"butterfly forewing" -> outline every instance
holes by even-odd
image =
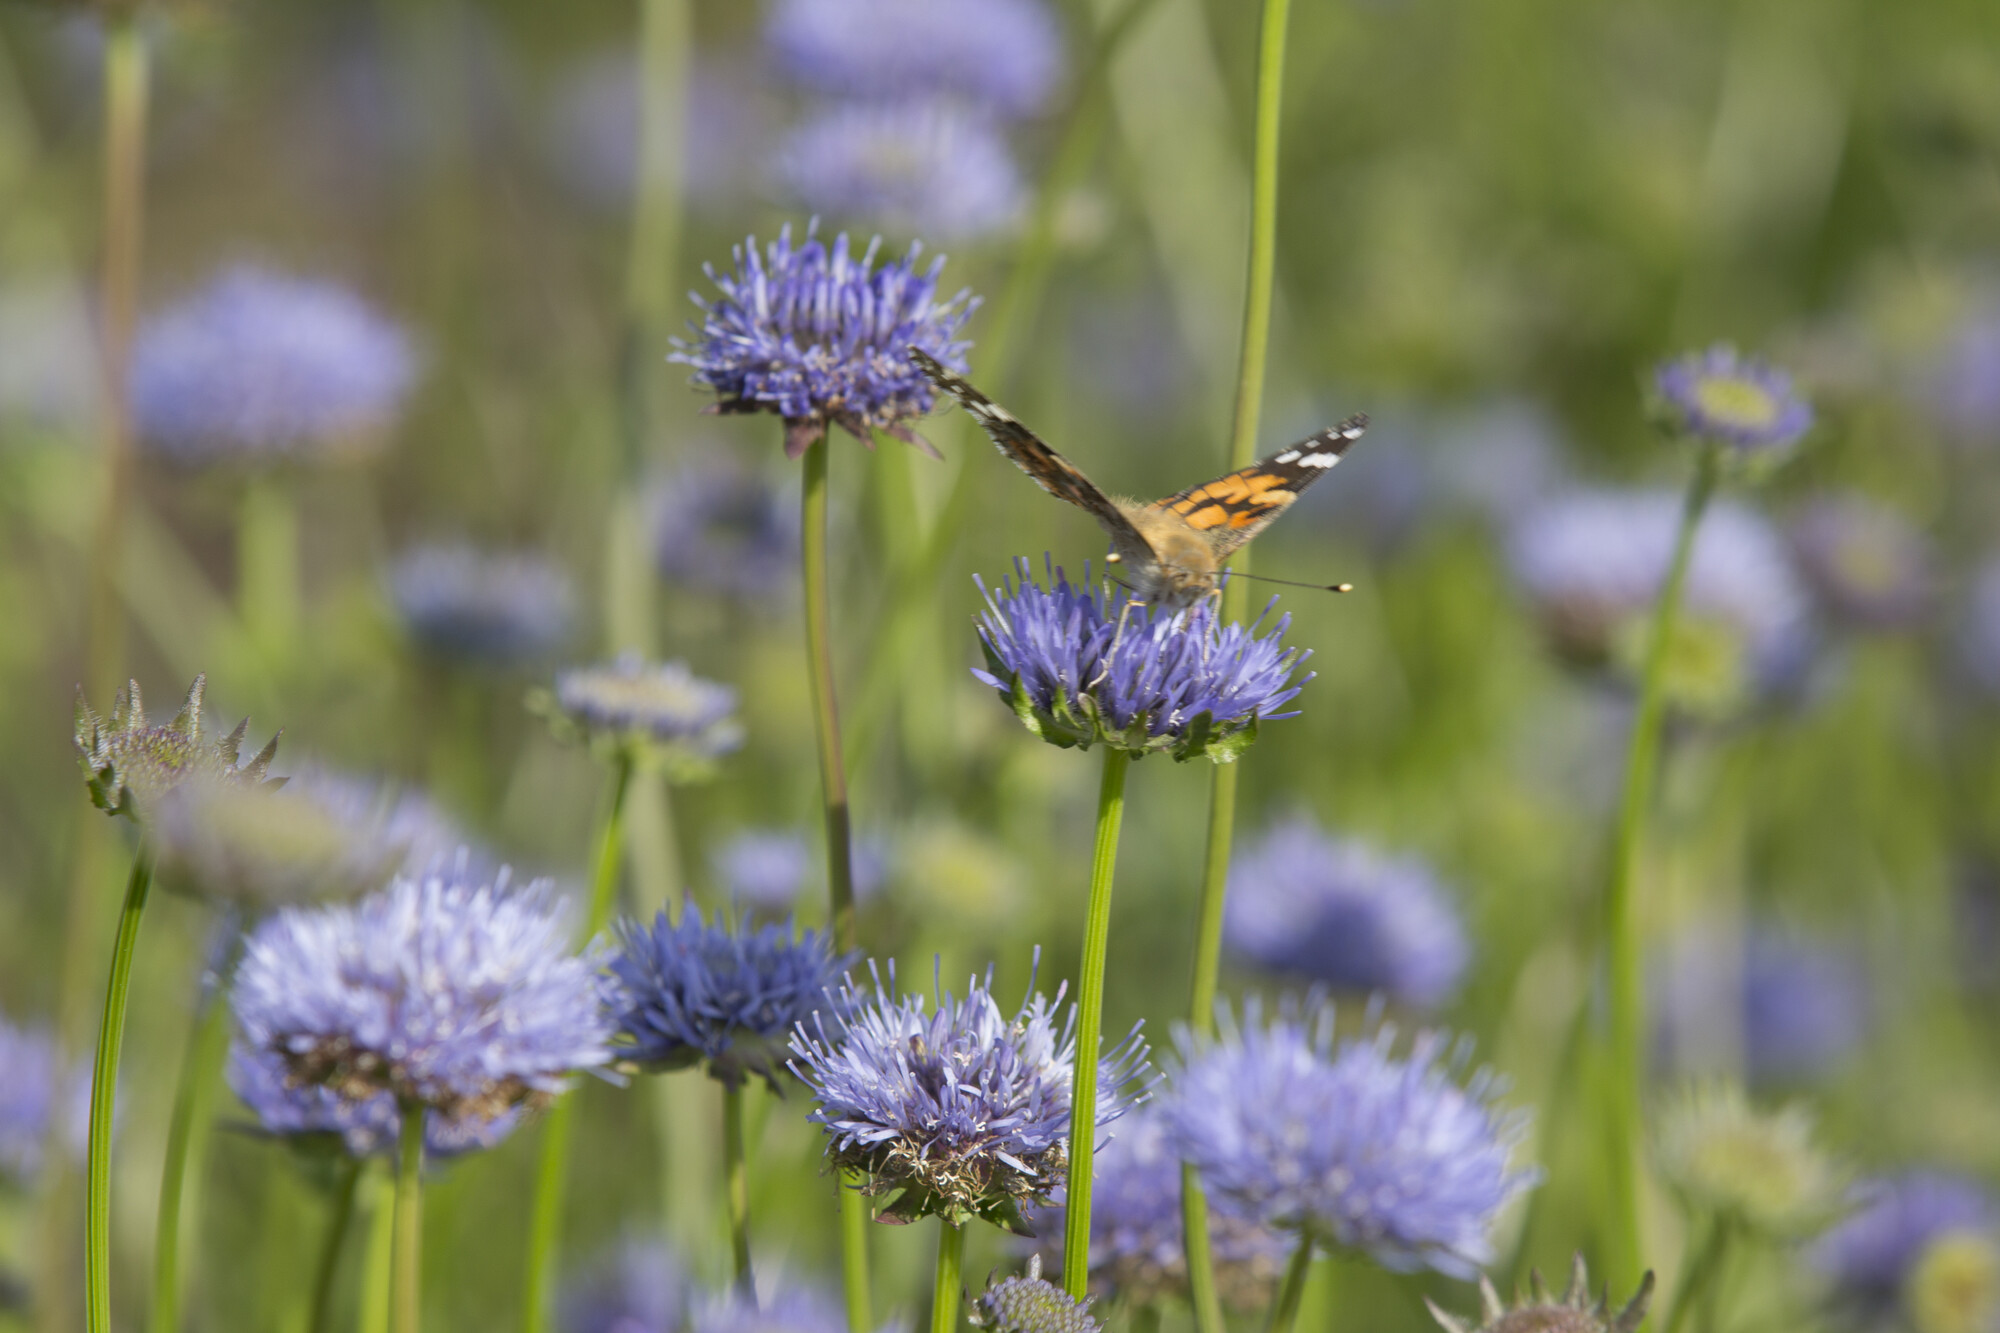
[[[1156,501],[1152,508],[1174,513],[1209,540],[1218,559],[1225,559],[1257,535],[1294,501],[1300,492],[1331,469],[1367,427],[1366,415],[1357,415],[1274,454],[1256,464]]]

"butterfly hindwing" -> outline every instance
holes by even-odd
[[[1156,501],[1151,508],[1174,513],[1209,540],[1218,560],[1225,559],[1253,539],[1295,500],[1300,492],[1332,468],[1368,425],[1366,415],[1357,415],[1274,454],[1256,464]]]

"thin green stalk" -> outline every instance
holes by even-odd
[[[1289,1262],[1278,1295],[1271,1308],[1266,1333],[1291,1333],[1296,1321],[1306,1286],[1314,1247],[1313,1235],[1309,1232],[1303,1232]]]
[[[1679,1333],[1690,1312],[1698,1302],[1703,1304],[1707,1313],[1706,1323],[1712,1328],[1711,1294],[1717,1285],[1730,1239],[1730,1227],[1721,1217],[1711,1220],[1700,1245],[1686,1260],[1679,1277],[1660,1333]]]
[[[1255,457],[1267,363],[1275,268],[1282,90],[1290,0],[1265,0],[1261,21],[1257,75],[1250,230],[1245,299],[1233,424],[1226,467],[1232,470],[1249,466]],[[1188,1021],[1197,1033],[1212,1032],[1227,872],[1232,846],[1239,777],[1237,763],[1213,766]],[[1197,1333],[1221,1333],[1224,1327],[1206,1224],[1207,1208],[1196,1172],[1183,1171],[1184,1246]],[[1223,620],[1241,620],[1247,611],[1248,582],[1238,577],[1225,584],[1218,613]],[[1248,572],[1248,549],[1237,556],[1238,572]]]
[[[1637,1282],[1642,1250],[1638,1182],[1645,1025],[1641,923],[1634,901],[1640,846],[1656,783],[1665,713],[1665,677],[1696,530],[1717,483],[1720,461],[1716,447],[1705,446],[1683,504],[1667,578],[1654,609],[1627,756],[1603,910],[1608,981],[1607,1169],[1610,1203],[1607,1279],[1618,1289]]]
[[[962,1227],[940,1217],[938,1252],[934,1285],[930,1333],[955,1333],[958,1325],[962,1286],[962,1266],[964,1235]]]
[[[1068,1169],[1063,1275],[1065,1290],[1078,1299],[1087,1294],[1091,1224],[1094,1146],[1099,1070],[1099,1046],[1113,882],[1124,807],[1125,778],[1131,761],[1125,750],[1105,747],[1079,987],[1076,1050],[1071,1095],[1072,1119]]]
[[[743,1117],[743,1090],[738,1083],[724,1081],[723,1086],[723,1149],[727,1202],[735,1282],[741,1297],[755,1305],[755,1287],[752,1269],[749,1232],[749,1191]]]
[[[246,483],[238,518],[237,569],[238,613],[248,637],[269,666],[280,666],[297,649],[301,620],[298,509],[287,478],[265,473],[252,476]]]
[[[332,1296],[340,1258],[351,1225],[365,1158],[354,1157],[344,1163],[335,1190],[315,1274],[308,1333],[332,1333]]]
[[[841,1264],[849,1333],[872,1333],[870,1326],[871,1313],[868,1238],[870,1211],[866,1196],[860,1190],[866,1178],[856,1172],[841,1172],[839,1180]]]
[[[152,1333],[174,1333],[179,1327],[180,1232],[184,1191],[198,1130],[206,1118],[208,1091],[226,1048],[228,1008],[213,993],[204,995],[183,1056],[168,1128],[157,1213],[151,1312],[148,1327]]]
[[[119,923],[93,1069],[88,1138],[86,1216],[86,1308],[88,1333],[110,1333],[110,1153],[117,1074],[129,997],[132,963],[140,924],[151,883],[151,854],[143,840],[135,853]]]
[[[394,1183],[391,1170],[368,1171],[370,1178],[371,1209],[359,1298],[359,1315],[355,1333],[388,1333],[391,1278],[394,1261],[394,1210],[392,1202]]]
[[[540,1164],[533,1208],[522,1305],[523,1333],[542,1333],[548,1326],[556,1263],[558,1258],[572,1134],[575,1094],[561,1095],[550,1110],[543,1127]],[[614,759],[607,808],[600,836],[584,933],[586,941],[597,936],[605,927],[612,913],[622,858],[625,811],[635,769],[631,755],[621,750]]]
[[[422,1241],[421,1176],[425,1142],[425,1107],[406,1098],[400,1106],[401,1127],[394,1195],[394,1229],[390,1289],[389,1318],[390,1333],[419,1333],[421,1325],[421,1265]]]

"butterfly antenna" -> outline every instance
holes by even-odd
[[[1230,576],[1277,584],[1338,593],[1353,592],[1355,584],[1347,582],[1323,585],[1256,574],[1244,571],[1230,570]]]

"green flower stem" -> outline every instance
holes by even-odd
[[[839,1180],[841,1266],[847,1318],[850,1333],[871,1333],[870,1275],[868,1252],[869,1203],[861,1191],[867,1179],[856,1171],[842,1171]]]
[[[389,1312],[389,1333],[419,1333],[421,1325],[421,1264],[422,1240],[421,1176],[425,1142],[425,1107],[407,1098],[400,1105],[401,1125],[393,1202],[394,1210]]]
[[[1313,1237],[1309,1231],[1302,1233],[1299,1242],[1290,1259],[1279,1291],[1269,1313],[1267,1333],[1292,1333],[1299,1311],[1307,1283],[1314,1246]]]
[[[542,1132],[540,1165],[533,1208],[522,1307],[523,1333],[540,1333],[548,1327],[550,1298],[559,1251],[575,1102],[574,1091],[560,1096],[548,1113]],[[583,938],[588,942],[604,930],[614,907],[623,851],[626,808],[634,772],[633,758],[623,749],[614,758],[606,813],[600,836]]]
[[[387,1333],[394,1250],[394,1212],[392,1201],[394,1183],[391,1171],[370,1169],[371,1212],[363,1266],[356,1333]]]
[[[191,1161],[201,1155],[194,1151],[195,1138],[205,1130],[210,1089],[226,1048],[228,1008],[217,995],[204,994],[182,1061],[170,1117],[158,1204],[155,1243],[150,1333],[174,1333],[179,1327],[180,1230],[184,1191]]]
[[[749,1190],[744,1129],[743,1090],[738,1083],[724,1082],[722,1115],[724,1171],[735,1283],[742,1298],[755,1304],[755,1288],[751,1259],[749,1228]]]
[[[962,1286],[962,1263],[964,1243],[964,1228],[941,1217],[939,1221],[939,1239],[930,1328],[930,1333],[954,1333],[958,1326]]]
[[[1257,74],[1250,232],[1239,369],[1227,469],[1240,469],[1254,462],[1267,364],[1275,269],[1282,90],[1290,0],[1265,0],[1261,20]],[[1239,777],[1237,763],[1215,765],[1211,775],[1211,795],[1188,1019],[1195,1033],[1212,1033],[1228,863],[1230,859]],[[1184,1250],[1197,1333],[1222,1333],[1224,1323],[1214,1277],[1205,1201],[1196,1172],[1183,1170]],[[1225,621],[1242,620],[1248,607],[1248,583],[1239,577],[1225,584],[1218,615]],[[1248,549],[1236,557],[1238,570],[1248,572]]]
[[[1634,900],[1641,841],[1655,791],[1665,713],[1665,678],[1696,530],[1717,483],[1720,463],[1717,448],[1705,445],[1683,504],[1667,577],[1654,608],[1625,768],[1603,911],[1609,999],[1609,1064],[1606,1085],[1607,1181],[1610,1197],[1607,1279],[1616,1290],[1637,1282],[1642,1249],[1638,1175],[1645,1030],[1641,922]]]
[[[237,536],[237,577],[238,613],[247,636],[268,667],[283,664],[297,649],[301,623],[298,507],[287,478],[262,471],[247,479],[239,513]]]
[[[1690,1313],[1699,1303],[1704,1315],[1702,1322],[1705,1329],[1713,1329],[1714,1301],[1730,1240],[1731,1228],[1723,1218],[1717,1216],[1710,1221],[1700,1245],[1685,1259],[1666,1318],[1661,1327],[1661,1333],[1679,1333]]]
[[[350,1158],[344,1163],[336,1186],[315,1273],[308,1333],[332,1333],[332,1295],[340,1258],[351,1225],[365,1163],[364,1158]]]
[[[111,1326],[110,1301],[110,1153],[117,1075],[129,997],[133,956],[152,877],[152,855],[143,840],[135,853],[119,923],[93,1069],[88,1138],[86,1216],[86,1312],[88,1333],[109,1333]]]
[[[1065,1289],[1075,1299],[1087,1295],[1100,1034],[1113,881],[1124,808],[1124,788],[1131,757],[1122,749],[1105,747],[1079,988],[1076,1050],[1071,1094],[1072,1120],[1068,1167],[1063,1276]]]

